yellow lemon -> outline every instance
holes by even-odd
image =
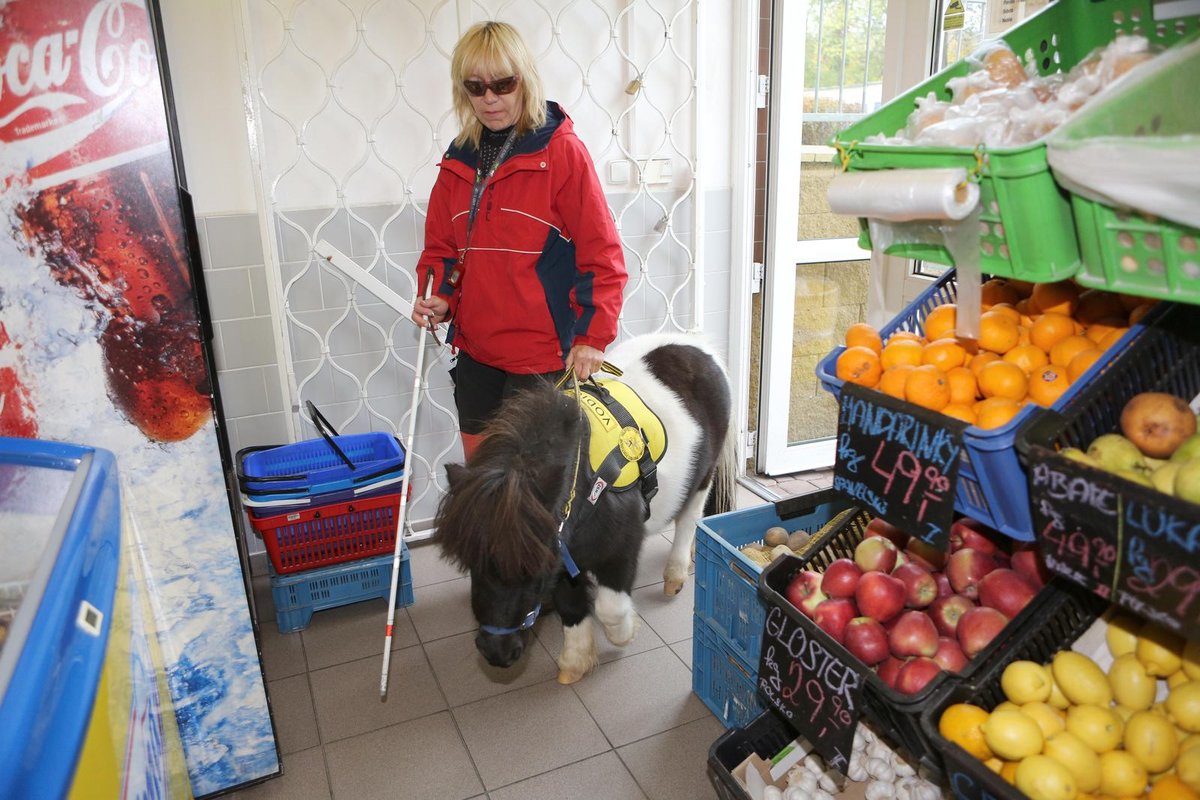
[[[981,728],[982,724],[988,719],[988,712],[979,706],[963,703],[949,705],[943,712],[938,723],[939,733],[946,739],[958,745],[975,758],[985,761],[994,756],[985,741]]]
[[[1200,748],[1192,747],[1181,752],[1176,763],[1176,774],[1193,791],[1200,792]]]
[[[1036,721],[1019,710],[994,710],[982,727],[986,743],[993,753],[1003,759],[1015,761],[1038,753],[1042,750],[1044,739],[1042,732]]]
[[[1018,789],[1032,800],[1076,800],[1079,790],[1074,776],[1063,766],[1052,759],[1041,755],[1032,755],[1020,761],[1015,774],[1015,782]]]
[[[1131,797],[1143,794],[1148,783],[1148,774],[1143,765],[1130,753],[1120,750],[1113,750],[1100,755],[1100,780],[1099,793],[1112,797]]]
[[[1052,707],[1061,710],[1065,710],[1072,704],[1063,693],[1057,682],[1053,682],[1050,696],[1047,701]],[[1053,675],[1052,670],[1047,670],[1051,675],[1053,681]]]
[[[998,704],[992,709],[992,713],[999,711],[1020,711],[1020,705],[1007,700]]]
[[[1005,762],[998,758],[993,757],[984,761],[984,765],[990,770],[997,774],[1001,773]]]
[[[1018,768],[1020,762],[1004,761],[998,774],[1010,785],[1015,785],[1017,766]]]
[[[1181,669],[1184,640],[1161,626],[1147,621],[1139,631],[1135,655],[1145,666],[1150,675],[1158,677],[1166,677]]]
[[[1033,661],[1019,660],[1006,665],[1001,677],[1001,687],[1008,700],[1022,706],[1028,703],[1045,701],[1049,698],[1053,682],[1045,667]]]
[[[1200,640],[1189,640],[1185,645],[1181,656],[1182,664],[1182,671],[1192,680],[1200,679]]]
[[[1115,703],[1135,711],[1147,709],[1155,702],[1157,687],[1157,680],[1147,672],[1145,667],[1133,653],[1127,653],[1115,658],[1108,672],[1108,680]]]
[[[1200,732],[1200,681],[1189,681],[1170,690],[1165,702],[1165,708],[1172,721],[1180,728],[1190,733]]]
[[[1065,729],[1065,714],[1055,709],[1046,702],[1032,702],[1021,705],[1021,711],[1034,719],[1047,737],[1054,733]]]
[[[1137,643],[1137,632],[1143,623],[1141,619],[1131,615],[1118,613],[1110,620],[1106,629],[1106,641],[1109,649],[1114,658],[1134,651]]]
[[[1169,689],[1172,689],[1195,678],[1190,677],[1185,669],[1181,669],[1166,678],[1167,685]]]
[[[1077,736],[1096,753],[1104,753],[1114,749],[1122,742],[1124,725],[1120,717],[1111,708],[1090,704],[1072,706],[1067,712],[1066,730]]]
[[[1076,779],[1080,791],[1090,792],[1098,788],[1100,776],[1098,755],[1077,736],[1065,730],[1048,736],[1044,744],[1043,755],[1050,757],[1068,769]]]
[[[1137,711],[1126,722],[1123,740],[1125,750],[1134,756],[1149,773],[1163,772],[1174,764],[1179,752],[1179,743],[1174,727],[1170,721],[1158,714],[1148,711]]]
[[[1200,734],[1188,734],[1177,727],[1177,734],[1182,733],[1183,735],[1180,741],[1180,753],[1200,745]]]
[[[1066,698],[1074,704],[1108,705],[1112,700],[1112,692],[1106,675],[1090,658],[1074,651],[1065,650],[1056,653],[1051,663],[1052,672],[1055,685],[1059,686]]]

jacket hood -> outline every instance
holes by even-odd
[[[552,136],[560,129],[567,133],[573,132],[573,123],[559,104],[553,101],[546,101],[546,120],[541,127],[528,133],[516,142],[510,157],[537,152],[546,149]],[[446,158],[461,161],[474,170],[478,162],[478,150],[468,144],[463,146],[452,143],[446,152]]]

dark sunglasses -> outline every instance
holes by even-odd
[[[476,98],[484,97],[489,88],[495,95],[508,95],[514,91],[519,81],[519,76],[514,75],[489,82],[468,79],[462,81],[462,86],[469,95]]]

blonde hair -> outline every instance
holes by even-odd
[[[462,127],[454,142],[460,146],[470,143],[478,150],[483,127],[476,115],[469,96],[461,83],[470,76],[490,73],[493,77],[518,76],[519,109],[516,125],[518,136],[542,126],[546,119],[544,88],[533,55],[516,29],[507,23],[491,21],[475,24],[460,38],[453,51],[451,63],[452,93],[453,105]]]

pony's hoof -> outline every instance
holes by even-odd
[[[640,630],[641,620],[636,614],[632,614],[619,624],[611,627],[606,625],[604,628],[606,637],[613,646],[623,647],[629,644],[636,636]]]
[[[679,594],[682,590],[685,584],[685,580],[681,579],[664,579],[664,595],[671,597]]]
[[[579,681],[586,675],[586,672],[582,672],[563,670],[560,669],[558,676],[558,682],[562,685],[570,685]]]

